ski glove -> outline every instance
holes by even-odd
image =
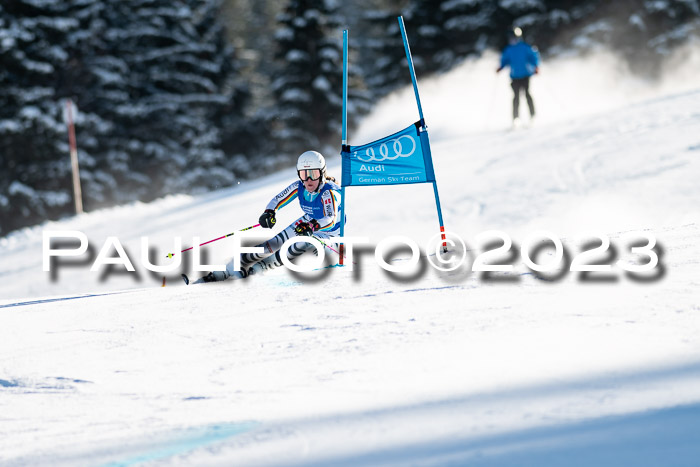
[[[259,219],[259,224],[264,228],[273,228],[276,222],[275,211],[271,209],[266,209]]]
[[[320,227],[316,220],[313,219],[309,222],[301,222],[295,227],[295,231],[298,236],[311,236],[316,229],[317,231]]]

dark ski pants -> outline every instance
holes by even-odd
[[[524,91],[527,102],[529,108],[530,116],[533,117],[535,116],[535,112],[534,103],[532,98],[529,92],[529,77],[524,77],[526,78],[513,79],[511,85],[514,93],[513,106],[513,118],[514,120],[519,117],[519,111],[520,93],[522,89]]]

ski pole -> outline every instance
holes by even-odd
[[[346,258],[346,256],[341,253],[337,250],[333,248],[327,244],[322,240],[314,235],[311,237],[317,240],[325,247],[339,255],[343,257],[344,258]],[[356,264],[358,264],[354,261],[351,263]]]
[[[222,236],[208,241],[200,244],[200,247],[219,240],[229,237],[233,235],[238,232],[249,230],[260,226],[260,224],[256,224],[239,230]],[[183,253],[187,251],[192,250],[194,246],[188,248],[181,251],[180,253]],[[172,258],[176,253],[168,253],[167,258]]]

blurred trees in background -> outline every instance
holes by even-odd
[[[85,209],[89,210],[137,200],[146,201],[171,193],[193,193],[228,186],[289,164],[304,150],[316,149],[331,155],[340,148],[342,92],[342,29],[350,29],[350,76],[349,123],[352,128],[376,100],[410,83],[396,16],[404,15],[418,78],[448,70],[464,60],[506,45],[506,32],[514,26],[523,28],[527,41],[538,45],[544,57],[612,49],[644,76],[653,76],[668,53],[700,30],[700,0],[359,0],[51,0],[14,0],[0,3],[0,236],[20,227],[71,214],[73,207],[67,132],[62,116],[66,98],[72,98],[81,112],[76,123]]]
[[[63,118],[66,97],[73,99],[79,109],[77,131],[85,210],[137,200],[147,201],[169,193],[203,190],[232,184],[237,177],[232,162],[236,156],[222,151],[222,134],[243,132],[246,121],[235,117],[246,104],[247,94],[243,81],[237,81],[236,60],[218,17],[219,3],[206,0],[84,0],[76,1],[14,0],[0,5],[0,219],[1,233],[48,218],[53,219],[71,212],[73,206],[67,134]]]
[[[281,153],[298,154],[309,149],[322,150],[324,146],[337,144],[340,138],[342,110],[342,44],[338,37],[342,22],[335,3],[323,0],[290,0],[278,18],[278,26],[274,32],[275,46],[275,65],[272,70],[271,92],[274,104],[267,109],[265,117],[271,142]]]

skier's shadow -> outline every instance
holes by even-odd
[[[420,254],[418,262],[414,268],[409,268],[405,271],[388,271],[382,267],[383,274],[390,280],[399,284],[406,284],[414,282],[421,279],[425,274],[428,269],[428,261],[425,254]],[[386,263],[396,267],[401,267],[403,262],[408,260],[401,257],[405,255],[412,256],[413,252],[410,247],[403,245],[399,245],[389,250],[383,255]]]
[[[478,277],[481,282],[488,283],[519,283],[522,279],[521,275],[515,272],[481,271]],[[505,255],[498,257],[490,258],[490,264],[497,265],[515,265],[519,259],[519,253],[520,249],[519,245],[513,242],[511,247]],[[495,250],[504,246],[503,240],[497,239],[483,246],[483,251],[490,251]]]
[[[331,272],[335,263],[331,255],[325,255],[322,268],[313,271],[303,272],[295,271],[287,267],[289,273],[294,279],[307,284],[315,284],[327,279]],[[304,254],[309,254],[308,252]]]

